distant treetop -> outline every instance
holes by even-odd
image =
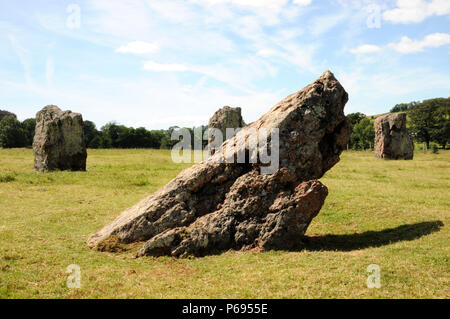
[[[12,117],[17,118],[17,116],[15,114],[5,110],[0,110],[0,121],[3,117],[8,116],[14,116]]]
[[[421,102],[419,101],[413,101],[409,103],[404,103],[396,104],[390,111],[390,113],[394,113],[398,112],[407,111],[415,108],[421,104]]]

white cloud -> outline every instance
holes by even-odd
[[[260,7],[264,8],[265,7],[278,8],[278,9],[285,5],[288,1],[289,0],[193,0],[193,2],[206,4],[207,5],[230,4],[249,7],[256,7],[256,8]],[[300,0],[295,0],[298,1]]]
[[[385,11],[383,14],[383,19],[395,23],[417,23],[421,22],[427,18],[434,15],[441,16],[450,14],[450,0],[434,0],[430,1],[418,0],[397,0],[397,8]]]
[[[154,53],[155,52],[160,48],[157,44],[140,41],[132,41],[134,42],[129,42],[129,43],[116,49],[116,52],[121,53],[142,54]]]
[[[293,3],[296,4],[303,6],[306,6],[312,3],[312,0],[293,0]]]
[[[162,64],[152,61],[146,61],[143,66],[145,70],[159,72],[185,72],[190,70],[190,68],[182,64]]]
[[[290,1],[286,0],[191,0],[192,2],[197,3],[201,3],[209,5],[226,4],[230,4],[249,7],[271,8],[275,8],[280,9],[284,6]],[[293,0],[294,4],[302,6],[306,6],[312,3],[312,0]]]
[[[260,25],[274,25],[279,24],[282,22],[290,21],[297,17],[301,14],[303,8],[312,2],[311,0],[294,0],[293,2],[289,0],[189,0],[193,3],[200,5],[207,13],[207,15],[218,19],[214,22],[218,24],[225,21],[231,23],[238,18],[247,17],[255,18]]]
[[[420,52],[429,47],[432,48],[436,48],[450,43],[450,34],[444,33],[435,33],[426,36],[423,40],[412,40],[406,36],[402,37],[400,42],[396,43],[390,43],[388,46],[399,52],[404,54]]]
[[[365,44],[366,45],[361,45],[355,48],[350,50],[351,53],[356,54],[364,54],[380,52],[381,50],[381,48],[380,47],[375,45]]]
[[[257,52],[257,55],[265,58],[275,56],[280,55],[282,54],[278,51],[273,49],[262,49]]]

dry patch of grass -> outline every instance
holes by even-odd
[[[32,151],[24,149],[0,150],[0,258],[0,297],[7,298],[326,298],[450,298],[449,279],[450,265],[449,261],[450,153],[442,151],[438,154],[417,153],[413,161],[377,161],[370,152],[345,152],[340,162],[321,179],[329,189],[329,195],[324,206],[307,231],[304,249],[298,251],[244,252],[229,251],[218,255],[189,259],[134,257],[140,245],[131,246],[113,253],[91,250],[86,245],[87,236],[115,218],[119,213],[165,184],[188,165],[172,163],[169,150],[89,150],[87,172],[63,172],[39,173],[32,171]],[[66,267],[75,263],[81,267],[81,289],[68,289]],[[367,289],[367,267],[372,263],[381,267],[381,289]]]

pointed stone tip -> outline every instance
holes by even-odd
[[[56,110],[61,111],[61,110],[58,106],[51,104],[50,105],[46,105],[42,110]]]
[[[335,79],[335,77],[334,75],[330,70],[326,70],[321,76],[320,78],[325,79]]]

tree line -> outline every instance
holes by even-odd
[[[7,111],[0,111],[0,147],[6,148],[23,147],[27,147],[31,146],[33,141],[36,123],[35,119],[31,118],[27,119],[22,122],[16,119],[16,115]]]
[[[179,141],[171,139],[173,132],[179,129],[178,125],[165,130],[148,130],[144,127],[134,128],[111,122],[98,129],[93,122],[86,120],[83,125],[86,147],[91,148],[143,148],[170,149]],[[450,143],[450,98],[436,98],[417,102],[403,103],[395,105],[390,112],[406,112],[408,119],[408,129],[411,135],[416,142],[426,143],[428,149],[431,142],[446,148]],[[12,112],[0,111],[0,147],[6,148],[21,147],[31,147],[33,140],[36,122],[33,117],[20,122]],[[349,149],[359,150],[372,149],[375,135],[374,128],[375,116],[367,116],[360,112],[348,114],[351,130]],[[191,134],[192,150],[199,146],[205,147],[207,142],[202,138],[208,126],[202,126],[198,128],[187,128]]]
[[[86,144],[88,148],[144,148],[167,149],[171,149],[179,140],[172,140],[172,133],[181,128],[175,125],[166,130],[148,130],[143,127],[136,128],[123,126],[113,122],[104,125],[99,131],[93,122],[84,120],[83,127]],[[202,126],[198,128],[186,128],[191,134],[191,138],[192,150],[197,145],[205,146],[207,142],[201,139],[208,126]],[[200,144],[196,143],[199,139]]]
[[[180,128],[177,126],[173,126],[166,130],[148,130],[143,127],[135,128],[122,125],[112,122],[105,125],[98,130],[96,126],[92,121],[87,120],[83,122],[83,129],[86,146],[89,148],[140,148],[171,149],[179,140],[172,140],[172,133]],[[35,130],[36,121],[33,117],[20,122],[17,118],[15,114],[5,111],[0,111],[0,147],[5,148],[32,147]],[[205,125],[198,128],[186,128],[191,134],[192,142],[192,150],[200,145],[205,148],[207,141],[202,139],[207,128]]]

